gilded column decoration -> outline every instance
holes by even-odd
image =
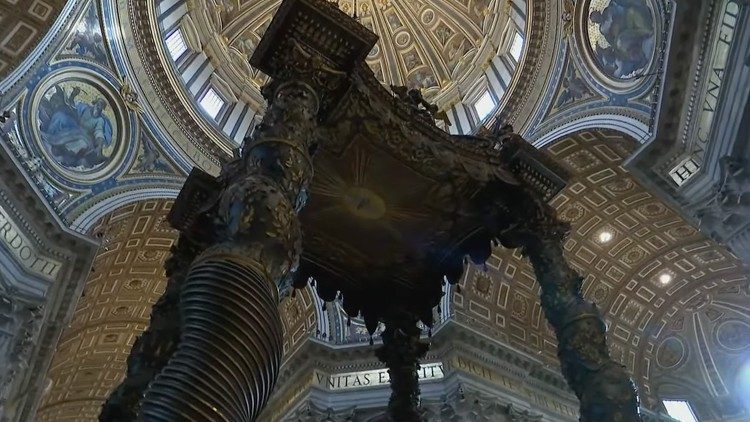
[[[148,385],[167,363],[176,348],[180,338],[180,313],[179,300],[181,288],[191,263],[204,247],[191,241],[190,237],[183,235],[172,249],[172,255],[165,264],[168,280],[165,292],[153,307],[149,327],[135,342],[127,362],[127,372],[125,380],[115,389],[103,406],[100,419],[104,421],[115,420],[135,420],[138,414],[141,397]]]
[[[542,234],[531,238],[524,248],[533,265],[537,280],[542,288],[541,301],[547,320],[554,328],[558,341],[558,354],[564,375],[581,402],[581,421],[640,421],[639,402],[635,387],[625,367],[613,360],[609,355],[606,337],[606,326],[601,314],[594,303],[584,300],[581,291],[583,278],[570,268],[563,255],[562,238],[546,237]]]
[[[419,395],[420,391],[418,378],[419,362],[427,353],[429,344],[420,340],[421,330],[417,325],[420,318],[407,311],[394,311],[384,319],[385,329],[381,335],[383,342],[383,346],[376,350],[376,357],[388,366],[388,370],[392,392],[389,402],[389,413],[393,421],[417,422],[421,420],[419,410]]]
[[[558,219],[555,211],[547,202],[557,192],[546,187],[544,181],[555,180],[547,174],[559,173],[557,165],[514,132],[512,126],[498,122],[493,129],[481,132],[479,136],[483,139],[495,142],[502,157],[520,183],[515,186],[489,184],[486,190],[477,200],[485,208],[479,215],[486,215],[484,228],[508,248],[521,248],[532,264],[537,281],[541,287],[541,304],[547,320],[554,329],[558,342],[558,353],[564,377],[581,402],[581,421],[592,422],[605,421],[640,421],[639,402],[636,389],[625,368],[610,357],[607,345],[605,322],[595,304],[584,299],[581,290],[583,278],[571,268],[563,255],[563,242],[570,230],[570,225]],[[545,165],[534,167],[534,161]]]
[[[267,401],[276,381],[282,357],[282,324],[278,308],[279,292],[291,286],[291,275],[299,264],[302,239],[298,213],[307,201],[307,189],[313,177],[312,155],[317,146],[319,120],[348,86],[347,71],[351,70],[353,62],[364,57],[376,40],[368,36],[359,42],[329,31],[328,38],[304,31],[317,31],[315,24],[292,32],[283,20],[271,24],[268,32],[280,34],[276,40],[261,45],[252,60],[274,79],[261,90],[268,104],[265,117],[232,160],[223,165],[220,176],[215,178],[197,169],[192,172],[178,198],[170,216],[171,224],[182,233],[167,267],[171,282],[164,296],[155,307],[149,330],[136,342],[128,362],[128,377],[110,398],[101,415],[101,420],[254,420]],[[287,2],[280,10],[309,22],[310,16],[305,3]],[[312,35],[318,44],[309,44]]]
[[[570,267],[563,254],[563,242],[569,231],[569,225],[558,220],[553,209],[530,192],[518,213],[528,217],[506,232],[503,240],[522,247],[525,254],[531,261],[537,281],[541,287],[541,304],[547,320],[554,329],[558,342],[558,352],[563,374],[581,403],[581,421],[591,422],[600,421],[640,421],[639,401],[636,389],[625,367],[613,360],[609,354],[606,335],[606,326],[601,313],[595,304],[584,299],[581,290],[583,278]]]

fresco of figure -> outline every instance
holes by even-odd
[[[77,27],[73,37],[70,42],[67,48],[76,54],[91,57],[101,64],[107,64],[107,54],[99,23],[99,19],[96,7],[92,5],[87,14],[81,21]]]
[[[617,78],[627,79],[635,76],[649,65],[655,46],[655,38],[653,13],[644,0],[611,0],[608,5],[601,10],[593,10],[589,16],[590,21],[597,24],[602,38],[606,43],[597,42],[594,47],[595,53],[606,72]]]
[[[60,85],[54,85],[55,92],[48,98],[42,101],[39,110],[39,120],[42,139],[51,154],[62,165],[73,169],[90,170],[102,164],[109,158],[104,153],[104,149],[113,143],[113,126],[109,119],[104,113],[108,105],[107,101],[100,97],[94,99],[90,102],[79,101],[75,98],[81,93],[80,87],[73,87],[69,95]]]

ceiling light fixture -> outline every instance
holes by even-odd
[[[666,285],[670,283],[671,283],[672,279],[672,275],[671,275],[667,273],[664,273],[659,276],[659,281],[662,285]]]
[[[609,231],[603,231],[599,233],[598,238],[600,243],[607,243],[613,239],[613,233]]]

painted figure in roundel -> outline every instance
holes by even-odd
[[[95,169],[107,162],[112,153],[116,136],[116,128],[113,124],[114,116],[109,103],[97,89],[89,85],[75,81],[65,81],[52,86],[45,94],[40,103],[38,114],[39,127],[43,144],[52,157],[61,165],[70,169],[84,171]]]
[[[603,71],[610,76],[619,79],[630,79],[644,73],[647,69],[654,53],[655,45],[654,13],[646,0],[592,0],[589,6],[588,36],[591,47]]]

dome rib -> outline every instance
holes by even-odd
[[[381,35],[387,32],[389,27],[383,14],[371,14],[370,17],[372,19],[373,25],[377,30],[376,32],[380,37],[377,44],[380,49],[380,53],[384,60],[383,78],[382,81],[387,84],[402,85],[406,79],[402,76],[406,73],[402,67],[402,63],[396,52],[395,42],[392,37],[384,37]],[[387,73],[391,78],[384,77]],[[388,48],[383,48],[385,42]]]
[[[432,41],[426,34],[428,32],[424,26],[418,27],[414,25],[414,20],[419,20],[419,16],[412,16],[415,12],[412,10],[407,11],[408,7],[403,6],[399,7],[399,3],[393,3],[394,9],[399,10],[405,15],[412,13],[411,19],[407,19],[406,22],[401,23],[408,28],[414,38],[418,41],[413,44],[417,51],[422,50],[422,60],[428,59],[428,63],[423,63],[431,72],[435,78],[435,86],[441,88],[441,81],[449,77],[449,72],[442,56]],[[420,66],[417,66],[412,70],[407,69],[405,73],[407,80],[409,76],[417,71]]]

